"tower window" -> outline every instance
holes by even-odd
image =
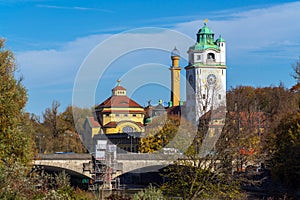
[[[201,60],[201,55],[197,55],[197,60]]]
[[[221,100],[221,94],[219,94],[218,97],[219,100]]]
[[[203,93],[202,98],[205,99],[206,97],[205,93],[204,95]]]
[[[216,59],[215,58],[215,54],[213,53],[208,53],[207,55],[207,59],[212,60]]]

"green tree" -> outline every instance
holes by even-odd
[[[183,157],[173,163],[174,164],[167,167],[165,171],[165,176],[166,182],[162,187],[165,192],[170,196],[177,196],[186,199],[238,199],[241,195],[239,189],[239,182],[235,180],[232,174],[232,168],[230,163],[232,163],[232,157],[227,156],[228,152],[227,143],[226,144],[224,137],[221,137],[216,146],[210,153],[203,157],[199,155],[205,138],[206,134],[210,134],[208,130],[210,122],[210,116],[204,115],[206,116],[201,118],[198,131],[193,143],[185,153]],[[223,139],[224,141],[219,141]]]
[[[0,167],[5,166],[9,166],[15,162],[19,162],[25,165],[32,160],[32,138],[30,133],[26,132],[26,128],[24,128],[26,124],[24,109],[27,101],[27,97],[26,90],[22,84],[21,79],[16,80],[14,73],[16,69],[16,65],[13,53],[10,51],[4,48],[4,41],[2,38],[0,41]]]
[[[154,152],[159,150],[165,145],[169,143],[169,142],[175,135],[177,133],[178,127],[180,124],[180,118],[172,117],[164,118],[165,116],[161,117],[157,117],[153,119],[151,124],[147,126],[145,130],[146,135],[147,136],[141,139],[141,143],[139,147],[139,151],[143,153],[149,153]]]
[[[166,196],[165,198],[162,192],[159,188],[155,188],[154,186],[150,185],[149,187],[133,195],[132,199],[135,200],[163,200],[167,199]]]
[[[142,138],[139,148],[139,151],[143,153],[151,153],[160,150],[164,147],[173,148],[180,150],[183,153],[191,143],[193,138],[193,132],[197,132],[196,131],[192,124],[186,121],[183,117],[175,116],[160,116],[154,118],[151,123],[145,129],[145,137]]]
[[[300,112],[298,112],[286,115],[286,117],[282,119],[280,124],[278,126],[274,131],[276,135],[271,141],[273,142],[272,147],[273,147],[272,152],[273,152],[271,160],[272,173],[276,180],[284,184],[288,188],[293,190],[300,188],[300,182],[299,184],[300,176]]]
[[[80,136],[75,126],[77,123],[77,125],[82,122],[74,121],[78,118],[74,118],[73,111],[74,108],[72,106],[68,106],[64,111],[60,113],[58,109],[59,109],[60,103],[57,101],[53,101],[51,108],[46,108],[43,114],[43,122],[40,122],[39,118],[33,115],[32,114],[31,120],[35,127],[35,137],[37,142],[37,146],[40,152],[49,153],[60,151],[70,151],[79,153],[86,152],[86,150],[82,143]],[[75,108],[78,113],[86,113],[85,109]]]
[[[30,162],[32,161],[34,152],[33,150],[32,129],[29,117],[29,114],[24,112],[24,108],[27,101],[27,96],[25,87],[22,84],[21,79],[16,79],[15,77],[16,65],[13,53],[10,51],[4,48],[4,40],[0,38],[0,199],[15,199],[21,191],[25,191],[25,187],[26,176],[30,169]]]

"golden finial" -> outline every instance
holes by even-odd
[[[208,21],[207,17],[204,21],[204,25],[206,25]]]
[[[120,84],[121,80],[119,79],[116,81],[118,82],[118,86],[120,86]]]

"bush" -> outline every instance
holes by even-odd
[[[156,188],[151,185],[148,188],[141,191],[135,194],[134,194],[132,199],[135,200],[164,200],[166,199],[163,194],[161,190]]]

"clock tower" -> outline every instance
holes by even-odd
[[[208,111],[226,105],[226,44],[224,39],[220,36],[215,41],[213,31],[207,27],[207,20],[199,31],[198,30],[196,43],[188,49],[188,54],[189,64],[185,67],[186,73],[186,111],[188,120],[198,123],[199,118]]]

